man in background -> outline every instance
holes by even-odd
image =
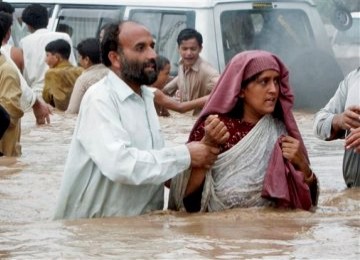
[[[337,90],[333,97],[329,101],[326,106],[317,113],[314,120],[314,133],[319,138],[328,141],[345,138],[345,148],[343,162],[343,175],[345,182],[348,187],[360,187],[360,68],[357,68],[348,74],[345,78],[339,85]]]
[[[12,55],[15,48],[16,52],[20,50],[22,61],[22,53],[21,49],[13,47],[9,42],[11,34],[11,29],[13,18],[11,14],[14,10],[10,4],[1,1],[0,6],[0,10],[5,10],[0,12],[0,22],[2,26],[6,32],[5,36],[2,42],[1,50],[1,54],[3,54],[7,60],[9,62],[13,65],[17,72],[20,79],[21,88],[22,92],[21,99],[21,108],[24,112],[32,108],[36,119],[37,124],[41,124],[50,123],[50,115],[52,112],[52,107],[48,105],[43,101],[41,97],[36,95],[33,91],[28,85],[26,81],[22,75],[19,64],[15,64],[14,57],[18,57],[18,55]]]
[[[194,29],[188,28],[181,30],[177,39],[179,53],[181,58],[177,76],[163,88],[163,92],[170,95],[175,95],[179,98],[181,102],[193,100],[204,96],[208,95],[216,84],[219,78],[219,72],[207,62],[200,57],[203,42],[202,35]],[[198,114],[201,110],[201,108],[194,109],[194,115]]]
[[[61,39],[57,39],[48,43],[45,48],[46,56],[45,61],[49,67],[45,74],[45,80],[43,92],[43,99],[49,104],[62,111],[64,111],[67,109],[69,102],[74,86],[75,82],[82,72],[84,70],[80,67],[74,66],[68,61],[71,51],[71,47],[69,43],[65,40]]]
[[[2,111],[2,116],[3,118],[0,123],[6,125],[0,127],[2,132],[4,131],[0,141],[0,156],[20,156],[21,154],[20,136],[21,132],[21,128],[20,121],[23,114],[20,103],[21,94],[22,94],[19,77],[15,67],[10,63],[9,63],[4,55],[0,54],[0,105],[6,112]],[[5,23],[0,15],[0,41],[2,42],[6,34],[8,29],[4,27]],[[8,114],[10,121],[7,127],[6,114]]]
[[[85,69],[82,73],[77,79],[74,86],[66,113],[75,114],[79,112],[80,105],[83,97],[85,93],[93,84],[97,82],[105,76],[106,76],[109,70],[105,65],[101,63],[100,44],[99,39],[95,38],[89,38],[80,42],[77,46],[77,50],[79,54],[79,64]]]
[[[59,39],[67,40],[71,47],[71,54],[69,60],[73,65],[77,65],[72,48],[72,40],[68,34],[61,32],[53,32],[47,29],[48,21],[48,13],[47,8],[39,4],[29,4],[23,11],[21,16],[22,20],[27,26],[31,34],[21,39],[19,44],[23,51],[24,63],[24,67],[23,74],[26,81],[36,94],[41,96],[44,86],[44,79],[45,73],[48,67],[44,60],[46,56],[44,50],[46,45],[50,42]]]

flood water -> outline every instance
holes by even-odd
[[[314,259],[360,259],[360,189],[347,189],[344,183],[341,170],[343,147],[343,141],[326,142],[318,140],[312,134],[313,113],[296,112],[295,115],[307,146],[313,168],[319,178],[321,191],[319,199],[319,206],[314,213],[302,211],[291,211],[266,208],[236,209],[218,213],[190,214],[166,211],[160,211],[137,217],[125,217],[98,219],[85,219],[73,221],[53,221],[52,218],[69,145],[76,118],[56,111],[50,125],[36,126],[32,112],[27,112],[22,121],[22,139],[23,155],[19,158],[0,158],[0,259],[7,259],[178,259],[297,259],[301,258]],[[168,146],[185,142],[195,118],[191,116],[172,113],[172,117],[160,119]]]

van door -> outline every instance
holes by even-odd
[[[222,46],[219,56],[223,58],[225,64],[237,53],[245,50],[258,49],[266,50],[274,53],[281,57],[286,62],[300,49],[305,49],[316,45],[313,31],[306,13],[302,10],[297,8],[282,8],[277,4],[269,3],[258,5],[256,3],[238,4],[228,5],[217,5],[215,14],[217,18],[216,30],[219,46]]]
[[[156,42],[155,49],[158,54],[167,57],[171,63],[171,75],[175,75],[178,70],[179,55],[177,51],[177,37],[180,31],[185,28],[188,27],[194,28],[195,24],[195,11],[181,10],[151,9],[131,9],[129,13],[129,19],[140,23],[146,26],[152,34]]]
[[[242,51],[257,49],[265,50],[273,53],[280,57],[290,70],[290,81],[295,93],[295,106],[299,108],[321,108],[332,95],[342,77],[342,74],[330,48],[326,49],[322,46],[329,46],[323,41],[328,41],[328,37],[322,38],[320,32],[313,31],[319,29],[318,18],[320,14],[312,12],[315,7],[303,2],[290,1],[272,2],[257,2],[251,3],[218,4],[215,8],[215,21],[217,42],[219,47],[218,54],[222,71],[227,63],[233,56]]]

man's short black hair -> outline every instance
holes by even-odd
[[[90,61],[94,64],[98,64],[101,63],[100,47],[100,43],[99,39],[95,38],[87,38],[79,43],[77,46],[77,50],[79,54],[83,57],[89,57]]]
[[[23,10],[21,18],[23,22],[32,27],[36,30],[47,27],[49,18],[47,17],[49,16],[47,8],[39,4],[30,4]]]
[[[60,39],[56,40],[55,40],[48,43],[45,48],[45,51],[54,54],[58,54],[64,59],[68,60],[70,56],[71,51],[71,47],[69,43],[66,40]]]
[[[61,32],[66,33],[71,37],[73,33],[73,28],[67,24],[61,23],[60,22],[57,26],[56,30],[57,32]]]
[[[7,32],[10,30],[13,20],[12,16],[8,13],[1,11],[0,14],[0,42],[2,42],[3,41],[5,37]]]
[[[123,23],[121,20],[120,22],[114,23],[110,23],[106,28],[104,34],[104,36],[101,42],[101,53],[102,63],[107,67],[111,66],[111,62],[109,58],[108,57],[110,51],[114,51],[117,52],[119,48],[121,48],[118,37],[120,33],[120,27],[121,27]]]
[[[5,13],[13,14],[15,10],[13,6],[9,3],[5,2],[0,2],[0,11],[7,12]]]
[[[181,42],[185,40],[188,40],[194,38],[196,39],[200,47],[202,47],[203,41],[202,36],[199,32],[192,28],[186,28],[181,31],[180,32],[177,38],[177,42],[179,47],[181,43]]]

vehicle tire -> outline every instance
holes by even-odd
[[[341,31],[344,31],[349,29],[352,25],[352,17],[350,12],[346,9],[342,7],[337,7],[333,12],[330,17],[331,21],[335,28]]]
[[[344,77],[341,69],[335,58],[330,54],[319,49],[313,48],[315,49],[307,49],[295,54],[292,59],[287,62],[289,73],[290,83],[293,89],[295,100],[295,108],[300,109],[304,109],[313,111],[322,108],[334,94],[340,82]]]

